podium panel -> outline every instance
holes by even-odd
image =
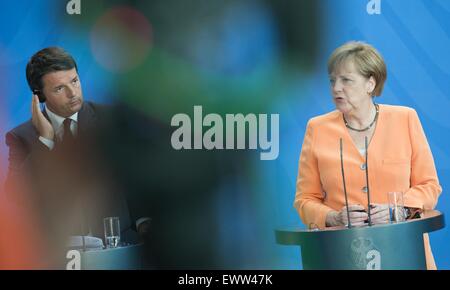
[[[131,245],[122,247],[97,250],[91,250],[85,251],[72,249],[68,251],[66,256],[67,260],[66,269],[71,270],[135,270],[142,269],[141,253],[142,245]]]
[[[277,243],[285,245],[300,245],[302,260],[304,269],[353,269],[357,270],[374,269],[393,269],[418,270],[426,268],[423,234],[441,229],[445,226],[444,215],[437,211],[426,211],[422,218],[399,223],[349,228],[345,227],[334,227],[321,230],[306,230],[293,227],[277,229],[275,233]]]

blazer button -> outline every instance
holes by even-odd
[[[365,185],[362,189],[363,192],[366,193],[367,193],[367,188]]]
[[[367,169],[366,168],[366,164],[364,163],[360,165],[360,169],[363,170]]]

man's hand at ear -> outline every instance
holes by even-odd
[[[32,122],[34,126],[38,132],[40,136],[49,140],[54,140],[55,134],[54,130],[51,124],[45,117],[40,109],[39,104],[39,100],[37,95],[33,95],[32,98],[32,105],[31,109],[32,113]]]

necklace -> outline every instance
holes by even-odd
[[[361,129],[357,129],[350,126],[345,118],[344,114],[343,116],[344,122],[346,127],[349,129],[359,132],[363,132],[368,130],[374,125],[378,118],[379,112],[379,105],[374,103],[376,109],[376,113],[374,118],[372,122],[365,128]]]

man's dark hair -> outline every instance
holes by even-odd
[[[26,75],[27,81],[29,86],[32,91],[42,91],[43,86],[42,82],[42,78],[45,74],[53,72],[66,70],[70,70],[74,68],[77,70],[77,66],[75,61],[71,55],[63,49],[59,47],[49,47],[41,50],[34,54],[29,61],[26,67]]]

